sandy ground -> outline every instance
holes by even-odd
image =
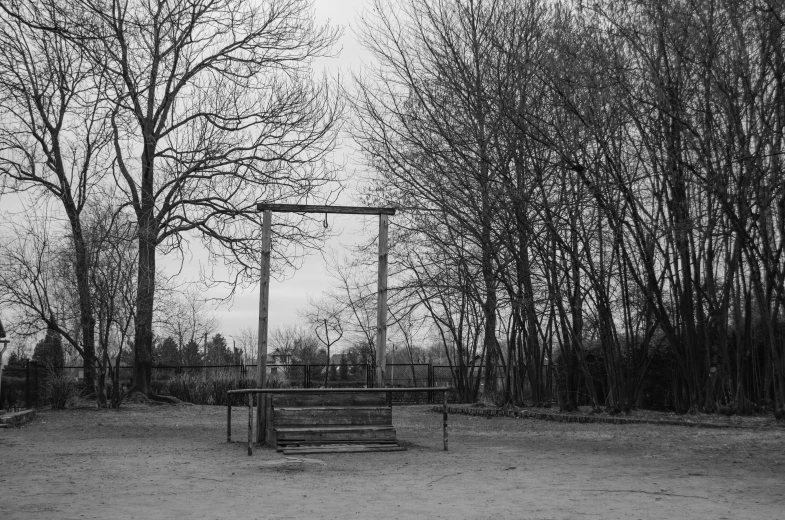
[[[442,451],[441,416],[422,407],[396,407],[394,417],[399,439],[409,448],[407,452],[308,455],[287,458],[271,449],[257,449],[250,458],[243,442],[225,443],[225,408],[202,406],[159,406],[131,405],[121,410],[80,409],[39,413],[33,422],[17,429],[0,430],[0,519],[172,519],[419,518],[516,519],[627,518],[785,519],[785,428],[751,430],[640,425],[566,424],[523,419],[450,416],[450,452]],[[242,408],[234,409],[234,436],[240,442],[247,432]]]

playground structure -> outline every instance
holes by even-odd
[[[405,450],[398,443],[392,421],[392,393],[397,392],[425,391],[442,393],[443,437],[443,450],[448,451],[448,418],[447,393],[451,387],[423,387],[414,389],[408,388],[341,389],[333,388],[311,389],[245,389],[228,391],[227,408],[227,442],[231,442],[232,396],[246,394],[248,415],[248,456],[252,455],[253,436],[253,394],[257,395],[260,402],[265,395],[266,410],[264,423],[266,443],[287,454],[383,451],[400,451]]]

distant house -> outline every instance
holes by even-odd
[[[279,348],[276,348],[272,353],[268,353],[267,360],[268,370],[267,368],[268,373],[273,374],[280,372],[286,373],[288,368],[287,366],[282,367],[277,365],[291,365],[292,355],[283,351]]]
[[[291,363],[292,355],[289,353],[283,352],[280,348],[276,348],[272,353],[268,353],[268,364],[286,365]]]

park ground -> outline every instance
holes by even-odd
[[[448,452],[442,451],[442,417],[425,406],[395,407],[394,421],[405,452],[306,455],[288,458],[274,450],[258,447],[250,458],[246,453],[247,418],[240,407],[233,414],[234,443],[226,443],[225,407],[130,404],[119,410],[83,408],[39,412],[32,422],[19,428],[0,430],[0,519],[20,519],[410,519],[584,519],[785,519],[785,427],[707,429],[681,426],[555,423],[530,419],[450,415]]]

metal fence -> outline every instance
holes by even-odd
[[[295,388],[376,388],[375,373],[372,364],[339,365],[308,364],[271,364],[267,366],[268,378],[268,387]],[[253,388],[256,384],[256,365],[200,365],[196,366],[154,366],[152,370],[152,386],[154,392],[167,395],[173,383],[185,384],[196,381],[208,381],[231,383],[231,388]],[[0,387],[0,407],[8,409],[46,405],[46,383],[48,371],[44,366],[33,361],[25,361],[20,364],[9,364],[5,369]],[[394,388],[411,388],[445,386],[456,387],[450,367],[446,365],[393,363],[386,365],[384,386]],[[396,402],[417,403],[432,402],[437,397],[426,392],[395,393],[392,399]],[[76,366],[54,368],[56,372],[73,380],[78,388],[83,376],[83,368]],[[120,385],[127,388],[132,384],[132,366],[120,366]],[[459,396],[452,390],[448,395],[449,402],[456,402]],[[523,382],[523,392],[527,394],[528,381]]]
[[[375,370],[371,364],[340,365],[332,364],[268,364],[267,369],[269,387],[294,388],[371,388],[376,386]],[[153,384],[163,389],[167,382],[175,378],[233,379],[246,381],[245,387],[254,387],[256,377],[257,365],[223,365],[221,366],[179,366],[175,367],[159,366],[153,368]],[[449,373],[449,367],[440,367],[428,364],[386,364],[385,387],[408,388],[433,386],[437,381],[445,387],[451,384],[452,378],[436,378],[435,374]],[[397,393],[392,397],[395,402],[432,402],[434,397],[423,392]]]
[[[33,408],[46,405],[46,384],[48,372],[45,366],[34,361],[26,360],[20,363],[10,363],[4,368],[0,385],[0,409],[12,411],[27,408]]]

